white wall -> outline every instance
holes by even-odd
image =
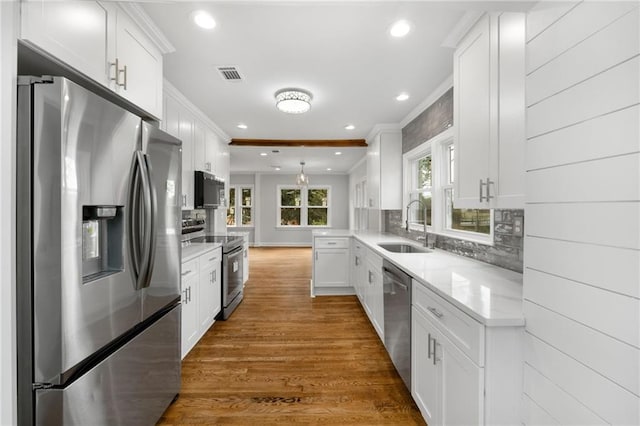
[[[527,16],[527,188],[524,290],[526,325],[523,408],[525,424],[640,424],[640,232],[640,16],[638,2],[570,2],[564,3],[539,3]]]
[[[0,74],[0,379],[0,425],[16,424],[16,404],[15,317],[15,178],[15,120],[17,49],[16,45],[18,26],[18,3],[14,1],[0,1]]]
[[[295,183],[295,175],[279,174],[256,174],[255,179],[255,200],[257,211],[253,211],[256,217],[256,227],[255,244],[266,246],[312,246],[311,230],[316,228],[308,228],[290,229],[277,227],[277,185],[290,185]],[[310,175],[310,181],[312,185],[331,185],[331,199],[330,218],[331,228],[338,229],[349,229],[349,184],[348,175]]]

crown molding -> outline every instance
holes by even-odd
[[[125,13],[127,13],[142,30],[154,43],[160,50],[163,55],[169,53],[176,52],[175,48],[163,33],[139,4],[131,2],[120,2],[119,5]]]
[[[453,86],[453,75],[450,75],[423,101],[410,112],[399,124],[400,128],[403,128],[407,125],[434,103],[445,93]]]
[[[176,87],[171,84],[168,80],[164,79],[163,90],[164,94],[173,98],[179,102],[193,114],[197,118],[202,121],[216,133],[228,145],[232,138],[227,134],[214,122],[207,116],[183,94]]]
[[[364,163],[366,162],[366,160],[367,156],[365,154],[361,159],[356,162],[347,172],[348,175],[350,175],[358,168]]]
[[[484,12],[476,10],[468,10],[461,18],[443,41],[441,45],[443,47],[452,48],[456,48],[462,39],[475,24],[484,14]]]
[[[399,132],[402,128],[399,123],[384,123],[380,124],[376,124],[371,130],[366,138],[367,144],[379,133],[386,132]]]

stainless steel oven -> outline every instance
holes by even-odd
[[[220,319],[227,320],[231,314],[243,299],[243,263],[244,259],[243,252],[243,239],[239,237],[226,237],[229,238],[234,238],[233,243],[228,244],[227,250],[225,253],[225,245],[223,242],[223,249],[222,272],[223,277],[222,284],[222,310],[220,314]]]
[[[222,246],[222,283],[221,288],[222,310],[215,319],[226,320],[240,303],[243,299],[244,273],[243,269],[244,265],[244,240],[242,236],[226,235],[205,235],[203,231],[205,223],[203,219],[189,219],[182,222],[183,245],[194,243],[220,243]]]

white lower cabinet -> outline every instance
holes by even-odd
[[[200,337],[205,334],[208,329],[215,322],[215,316],[221,311],[221,249],[217,249],[204,255],[200,256],[199,261],[200,266],[199,281],[200,286],[198,308],[199,330]]]
[[[367,248],[366,253],[366,281],[364,295],[365,304],[365,309],[373,325],[381,340],[384,342],[384,304],[383,287],[382,264],[382,258]]]
[[[413,281],[412,309],[412,386],[411,393],[428,425],[473,425],[520,424],[519,398],[522,384],[522,344],[523,327],[485,327],[418,282]]]
[[[221,310],[221,261],[222,257],[221,248],[218,248],[182,264],[182,278],[181,282],[182,292],[182,323],[181,327],[182,335],[181,355],[183,359],[211,326],[215,322],[215,318]]]
[[[197,342],[199,338],[198,309],[197,303],[198,297],[199,277],[198,258],[182,264],[181,291],[182,289],[181,302],[182,311],[181,318],[181,353],[183,359]]]
[[[313,287],[312,291],[312,295],[353,294],[353,289],[350,282],[350,241],[349,237],[314,237],[313,242],[313,270],[312,283]]]
[[[352,247],[351,268],[350,272],[352,285],[361,304],[364,304],[364,297],[365,281],[364,277],[365,273],[364,256],[365,250],[362,243],[354,239],[352,242]]]

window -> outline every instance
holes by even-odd
[[[443,187],[445,206],[445,228],[448,230],[455,230],[471,232],[490,235],[491,231],[491,213],[490,209],[457,209],[453,207],[454,183],[454,147],[452,141],[443,145],[444,149],[445,170],[444,171],[445,177]]]
[[[330,188],[317,186],[304,188],[292,186],[278,186],[278,211],[277,226],[284,227],[314,226],[330,226]]]
[[[414,226],[424,227],[425,221],[427,226],[432,226],[432,157],[430,152],[427,154],[417,159],[412,162],[412,172],[411,189],[409,195],[409,202],[411,206],[408,212],[409,213],[408,220],[410,225]]]
[[[453,207],[455,166],[455,154],[452,139],[452,130],[448,130],[421,145],[403,156],[405,175],[405,206],[410,205],[409,211],[402,211],[409,225],[410,229],[422,231],[425,221],[430,232],[449,235],[459,238],[472,240],[485,243],[492,243],[492,212],[488,209],[457,209]]]
[[[229,205],[227,211],[227,226],[253,226],[253,186],[231,186],[229,189]]]

